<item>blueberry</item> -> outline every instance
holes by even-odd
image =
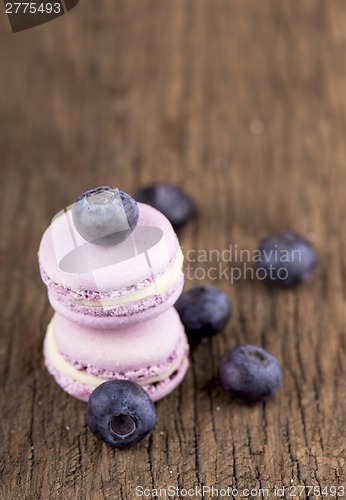
[[[270,282],[283,287],[287,287],[299,284],[309,278],[315,267],[317,262],[316,252],[310,243],[305,239],[299,235],[291,232],[284,232],[275,234],[269,236],[261,242],[259,248],[260,256],[260,260],[257,264],[260,279],[263,272],[263,278]]]
[[[280,365],[277,359],[271,354],[262,348],[251,345],[240,345],[227,351],[222,357],[219,363],[219,376],[222,387],[230,396],[240,402],[248,404],[252,404],[265,401],[277,392],[280,386],[282,378],[282,374]]]
[[[227,323],[231,315],[231,305],[228,296],[220,290],[211,286],[200,285],[193,288],[181,295],[175,304],[175,307],[179,314],[188,338],[191,345],[197,344],[202,338],[209,337],[223,330]]]
[[[165,215],[175,229],[179,229],[195,216],[196,210],[195,206],[192,200],[180,187],[166,183],[159,183],[144,188],[138,192],[136,197],[137,201],[148,204],[155,208]]]
[[[96,245],[115,245],[126,239],[136,226],[139,216],[138,207],[136,201],[126,193],[118,189],[107,186],[101,186],[101,187],[87,191],[77,198],[72,207],[72,215],[74,224],[77,230],[84,239]]]
[[[146,391],[138,384],[134,382],[126,380],[114,380],[101,383],[92,393],[89,399],[87,407],[87,423],[91,431],[99,438],[114,447],[121,448],[128,448],[134,445],[145,437],[154,427],[156,420],[156,411],[153,403]]]

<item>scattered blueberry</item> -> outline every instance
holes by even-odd
[[[287,287],[299,284],[309,278],[315,267],[317,262],[316,252],[310,243],[305,239],[299,235],[291,232],[283,232],[275,234],[269,236],[260,243],[259,252],[260,250],[260,260],[257,264],[258,270],[262,267],[263,274],[263,278],[270,282],[280,286]],[[260,278],[262,277],[259,273]]]
[[[166,183],[160,183],[143,188],[138,192],[136,197],[137,201],[148,204],[155,208],[165,215],[175,229],[181,228],[183,226],[194,217],[196,210],[195,206],[192,200],[180,187]]]
[[[280,386],[282,379],[282,374],[280,365],[277,359],[267,351],[262,348],[251,345],[240,345],[227,351],[222,357],[219,363],[219,376],[222,387],[231,397],[243,403],[251,404],[265,401],[277,392]]]
[[[231,305],[228,296],[220,290],[211,286],[200,285],[193,288],[181,295],[175,304],[175,307],[179,314],[187,335],[190,345],[196,345],[202,338],[209,337],[223,330],[227,323],[231,315]]]
[[[136,226],[139,214],[136,201],[126,193],[118,189],[107,186],[104,186],[88,191],[79,196],[72,207],[72,215],[74,224],[77,230],[84,239],[96,245],[115,245],[126,239]]]
[[[101,383],[92,393],[89,399],[87,407],[87,423],[90,429],[96,436],[109,444],[113,447],[122,448],[128,448],[134,445],[145,437],[154,428],[156,420],[156,413],[154,405],[151,399],[145,390],[138,384],[134,382],[126,380],[114,380]]]

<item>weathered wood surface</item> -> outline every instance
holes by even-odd
[[[42,27],[13,35],[1,7],[0,96],[1,203],[1,282],[0,395],[1,429],[0,498],[9,499],[90,499],[136,498],[136,485],[150,488],[234,487],[241,493],[243,489],[314,485],[327,488],[343,484],[345,451],[346,205],[346,89],[346,4],[341,0],[262,1],[238,0],[136,0],[82,1],[68,14]],[[232,284],[230,280],[210,281],[229,293],[234,307],[233,318],[225,332],[195,349],[191,356],[191,367],[181,388],[157,404],[158,419],[154,433],[132,450],[118,452],[95,440],[85,425],[85,405],[65,395],[48,375],[42,363],[42,340],[52,312],[38,273],[36,254],[40,238],[53,215],[85,189],[102,184],[117,185],[132,193],[140,186],[160,179],[180,183],[193,195],[199,208],[199,218],[179,235],[184,249],[255,248],[259,239],[270,231],[291,228],[311,238],[319,251],[319,266],[312,280],[293,291],[272,290],[247,278]],[[217,361],[226,348],[240,342],[260,344],[277,355],[282,363],[285,378],[280,393],[269,403],[250,408],[231,402],[216,383]],[[217,262],[189,263],[207,269]],[[198,281],[186,281],[186,289]]]

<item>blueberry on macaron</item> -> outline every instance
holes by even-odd
[[[78,197],[72,207],[72,214],[73,222],[77,230],[82,237],[89,242],[97,245],[108,246],[117,244],[123,241],[127,238],[137,225],[139,214],[137,203],[130,195],[116,188],[108,186],[103,186],[87,191]]]
[[[221,358],[219,364],[219,379],[224,390],[234,399],[241,403],[252,404],[266,401],[276,393],[281,385],[282,377],[281,367],[275,356],[264,349],[254,345],[239,345],[228,350]]]
[[[91,431],[100,439],[107,443],[111,446],[123,449],[131,447],[147,436],[154,427],[156,422],[156,413],[154,405],[148,393],[137,383],[127,380],[113,380],[102,383],[92,393],[89,399],[87,407],[87,423]]]

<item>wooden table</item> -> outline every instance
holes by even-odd
[[[286,493],[306,498],[309,484],[321,489],[343,485],[345,456],[346,203],[346,4],[341,0],[260,1],[242,0],[83,0],[67,15],[34,29],[12,35],[1,7],[1,100],[1,262],[2,266],[0,362],[1,384],[1,431],[0,496],[4,499],[134,499],[154,488],[233,488],[233,496],[245,496],[244,488],[268,489],[268,498],[275,498],[274,488],[286,487]],[[115,451],[96,439],[86,428],[84,404],[64,394],[47,373],[42,361],[42,342],[52,311],[38,271],[36,255],[41,235],[53,216],[86,189],[105,184],[115,185],[133,194],[139,186],[164,180],[180,184],[192,195],[198,205],[199,217],[179,235],[186,255],[189,250],[255,249],[260,238],[275,230],[292,229],[309,238],[317,248],[320,263],[311,281],[293,290],[272,290],[258,280],[203,279],[228,293],[233,303],[233,316],[226,331],[192,351],[190,369],[181,387],[157,405],[157,425],[151,436],[129,451]],[[284,380],[279,394],[266,404],[248,408],[231,401],[217,385],[217,360],[227,348],[238,343],[255,343],[273,352],[283,364]],[[185,262],[194,269],[185,289],[202,282],[195,277],[214,266],[224,269],[239,264],[213,259],[209,262]]]

